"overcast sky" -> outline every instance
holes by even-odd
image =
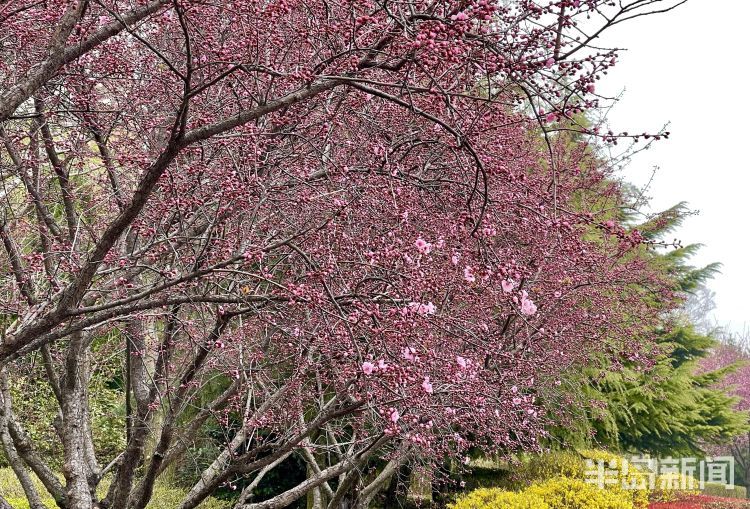
[[[670,140],[656,143],[652,149],[636,155],[632,163],[624,172],[625,179],[637,185],[643,185],[648,181],[655,166],[659,167],[649,193],[653,210],[663,209],[684,200],[700,214],[687,219],[677,236],[684,244],[699,243],[706,245],[693,262],[703,265],[716,261],[723,263],[722,273],[709,285],[716,293],[716,319],[737,331],[750,323],[747,294],[750,281],[750,248],[748,222],[750,215],[750,161],[746,152],[750,142],[745,125],[750,119],[750,61],[748,57],[750,46],[750,3],[746,0],[691,0],[670,14],[640,19],[614,29],[604,42],[627,48],[617,65],[603,81],[598,90],[613,95],[624,91],[624,97],[607,118],[615,132],[654,132],[670,121]]]

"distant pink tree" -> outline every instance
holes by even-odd
[[[716,348],[711,356],[701,361],[701,367],[707,371],[711,371],[732,366],[736,366],[735,370],[727,374],[721,383],[721,387],[725,388],[728,393],[738,398],[736,408],[746,411],[750,410],[750,353],[748,349],[750,336],[745,332],[744,334],[729,334],[724,338],[723,343]],[[744,482],[747,484],[750,465],[750,432],[746,436],[736,437],[728,447],[720,446],[711,448],[710,452],[717,455],[728,454],[734,457],[744,477]]]

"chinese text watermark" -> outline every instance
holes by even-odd
[[[601,489],[607,486],[618,485],[624,489],[643,490],[647,489],[676,490],[703,490],[707,483],[724,485],[727,490],[734,489],[734,457],[708,457],[703,459],[691,458],[655,458],[634,456],[629,459],[597,460],[586,460],[586,482],[598,485]]]

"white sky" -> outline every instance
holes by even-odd
[[[652,149],[636,155],[622,176],[639,187],[649,181],[654,165],[659,167],[649,193],[653,210],[665,209],[683,200],[701,213],[688,219],[676,235],[684,244],[699,243],[706,245],[694,260],[695,266],[717,261],[723,264],[722,272],[709,285],[716,293],[716,320],[729,328],[740,331],[750,320],[747,297],[750,283],[750,247],[748,221],[750,217],[750,197],[748,193],[750,158],[747,153],[750,142],[745,124],[750,120],[750,106],[747,97],[750,87],[749,59],[750,41],[750,2],[746,0],[689,0],[687,4],[668,14],[642,18],[617,27],[600,43],[628,48],[628,52],[622,52],[619,63],[601,82],[597,90],[614,96],[623,91],[625,95],[607,118],[614,132],[656,132],[665,122],[670,122],[670,140],[657,142]]]

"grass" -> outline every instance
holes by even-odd
[[[0,494],[15,509],[30,509],[22,487],[10,467],[0,468]],[[151,500],[146,509],[174,509],[186,494],[186,490],[163,483],[157,483]],[[46,507],[53,509],[57,507],[53,499],[49,497],[41,482],[36,477],[32,475],[36,487]],[[197,507],[201,509],[225,509],[230,505],[226,502],[213,498],[208,498]],[[109,483],[105,479],[100,486],[100,491],[104,492],[107,488]]]

